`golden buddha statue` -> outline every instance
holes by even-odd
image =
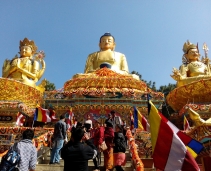
[[[17,54],[12,60],[8,60],[6,59],[3,65],[2,72],[2,77],[6,78],[10,78],[21,82],[25,84],[35,88],[42,92],[46,89],[44,89],[45,84],[45,80],[41,82],[42,83],[38,86],[37,87],[35,83],[40,80],[40,79],[44,73],[45,69],[45,62],[43,59],[45,55],[43,51],[41,51],[37,53],[37,47],[33,41],[26,38],[22,41],[20,41],[20,47],[19,45],[20,53],[19,51],[20,56],[19,58]],[[40,68],[40,63],[42,66],[41,70]]]
[[[85,68],[84,73],[91,73],[99,69],[100,69],[100,65],[105,63],[105,64],[109,65],[110,69],[118,73],[123,74],[128,74],[128,66],[126,58],[124,54],[117,52],[114,51],[116,43],[115,42],[115,38],[109,33],[105,33],[104,35],[100,37],[99,48],[100,46],[100,51],[90,54],[87,59]]]
[[[211,74],[209,62],[210,61],[207,55],[208,49],[205,43],[203,47],[203,48],[205,51],[205,59],[203,56],[201,61],[200,59],[200,56],[198,48],[198,45],[194,45],[188,41],[184,44],[183,49],[183,53],[184,51],[183,58],[183,65],[180,66],[179,70],[174,68],[173,69],[173,75],[170,76],[177,81],[177,87],[185,85],[198,80],[211,78]]]
[[[127,63],[126,58],[123,54],[114,51],[115,45],[115,40],[113,36],[109,33],[105,33],[102,37],[101,35],[99,46],[101,50],[97,52],[90,54],[87,59],[85,68],[84,73],[79,73],[75,75],[69,80],[65,82],[64,87],[64,91],[70,96],[74,96],[78,93],[78,96],[103,97],[118,97],[122,96],[127,97],[140,97],[144,93],[152,90],[147,87],[146,83],[140,80],[138,75],[128,73],[128,67]]]
[[[114,51],[116,45],[115,40],[115,39],[110,33],[106,33],[100,37],[99,48],[100,46],[100,51],[96,52],[93,53],[89,55],[86,61],[85,69],[84,70],[84,74],[79,73],[79,74],[74,75],[73,78],[77,78],[81,76],[83,76],[95,74],[94,72],[104,67],[108,68],[113,71],[119,74],[130,76],[135,79],[139,80],[139,76],[134,74],[129,74],[128,66],[126,58],[124,54]]]

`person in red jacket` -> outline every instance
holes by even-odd
[[[105,127],[101,126],[100,122],[96,121],[95,122],[95,126],[93,138],[93,142],[96,147],[97,147],[97,148],[99,152],[99,148],[100,146],[104,140],[104,128]],[[95,167],[95,171],[99,171],[99,166],[97,161],[96,158],[94,159],[93,160]]]
[[[101,126],[100,122],[96,121],[95,122],[95,126],[93,138],[94,142],[94,144],[97,148],[101,145],[104,140],[104,128],[105,127]]]
[[[104,166],[106,170],[107,171],[112,170],[113,166],[113,147],[114,131],[112,122],[108,121],[104,123],[106,124],[104,135],[105,139],[105,142],[107,146],[107,150],[103,151],[104,157]]]

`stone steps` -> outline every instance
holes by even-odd
[[[38,159],[38,163],[36,167],[36,171],[63,171],[64,163],[64,161],[62,160],[60,160],[60,165],[57,164],[53,165],[49,165],[50,155],[50,153],[49,153],[45,156],[47,157],[41,157]],[[126,156],[127,162],[125,166],[123,167],[125,171],[133,171],[132,164],[130,159],[130,155],[128,151],[126,151]],[[94,169],[94,165],[93,160],[90,160],[88,161],[89,171],[93,171]],[[100,170],[103,170],[104,158],[103,154],[101,154],[101,163]],[[116,169],[112,170],[115,171],[115,170]]]
[[[47,149],[46,149],[44,154],[39,157],[37,161],[36,171],[63,171],[64,165],[64,161],[62,160],[60,160],[60,165],[56,164],[57,165],[49,165],[50,155],[50,151]],[[127,159],[126,165],[122,168],[126,171],[134,171],[133,166],[130,155],[128,151],[126,151],[126,161]],[[142,159],[143,162],[145,167],[151,167],[150,160],[151,159]],[[88,161],[89,171],[93,171],[94,169],[94,165],[92,160],[90,160]],[[103,171],[104,171],[103,165],[104,163],[104,157],[102,153],[101,156],[101,163],[100,170]],[[144,171],[155,171],[155,169],[151,168],[145,168]],[[115,171],[115,169],[112,170]]]
[[[63,171],[64,163],[64,161],[62,160],[60,160],[60,165],[57,164],[53,165],[49,165],[50,155],[50,151],[46,151],[48,152],[44,155],[38,158],[38,163],[36,167],[36,171]],[[126,161],[127,159],[126,165],[122,168],[126,171],[134,171],[133,163],[132,163],[130,155],[128,149],[126,152]],[[142,160],[145,166],[149,168],[147,168],[143,169],[146,171],[155,171],[155,169],[151,168],[150,159],[144,159]],[[89,171],[93,171],[94,169],[94,164],[92,160],[90,160],[88,161]],[[101,163],[100,170],[102,171],[104,170],[103,166],[104,162],[104,157],[102,153],[101,156]],[[115,169],[112,170],[115,171]]]

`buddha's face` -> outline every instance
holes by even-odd
[[[20,50],[20,53],[21,57],[30,57],[32,54],[32,50],[30,46],[22,46]]]
[[[185,57],[190,61],[188,62],[194,61],[198,61],[200,55],[198,51],[198,49],[194,48],[195,49],[190,49],[186,55],[185,53]]]
[[[114,40],[112,36],[105,36],[101,38],[99,45],[100,49],[104,51],[105,50],[109,50],[107,49],[114,50],[115,46],[115,44]]]

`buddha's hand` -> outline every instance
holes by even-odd
[[[24,69],[20,67],[20,63],[21,63],[20,59],[17,59],[17,62],[16,67],[15,67],[18,72],[22,72],[23,74],[24,70]]]
[[[207,65],[210,63],[210,59],[207,57],[205,57],[203,62]]]
[[[40,59],[40,62],[42,66],[45,66],[45,61],[42,59]]]
[[[174,67],[172,73],[173,71],[173,75],[171,75],[172,78],[177,81],[182,80],[182,76],[179,70],[175,68]]]
[[[17,71],[20,71],[21,70],[20,65],[20,59],[17,59],[16,67]]]

